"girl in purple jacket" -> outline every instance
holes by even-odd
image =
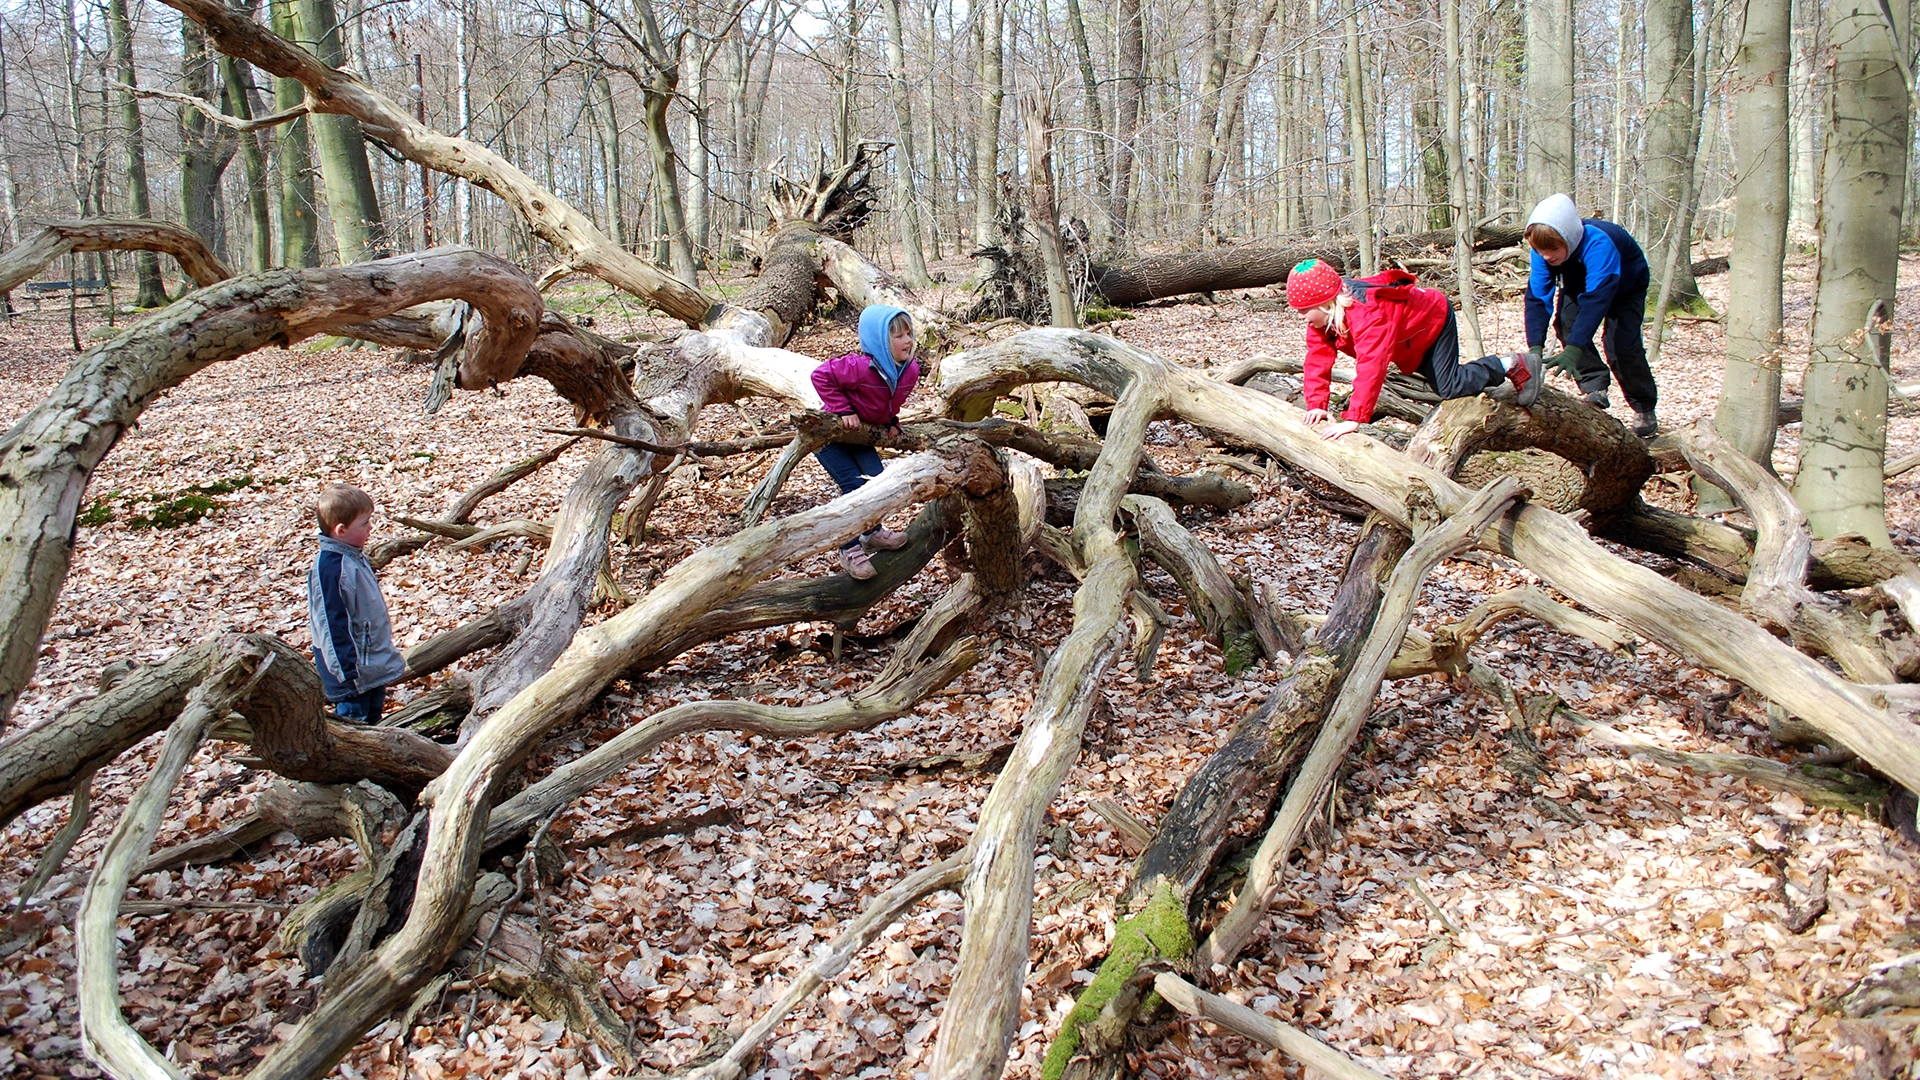
[[[918,381],[921,366],[913,359],[914,339],[909,313],[898,307],[877,304],[864,308],[859,319],[859,339],[862,351],[824,361],[810,376],[826,411],[839,415],[846,429],[856,429],[863,423],[885,428],[897,428],[900,409]],[[814,455],[845,495],[882,471],[882,462],[872,446],[831,443]],[[896,550],[906,545],[906,535],[882,526],[858,537],[840,550],[840,562],[854,579],[871,579],[876,572],[866,552],[873,550]]]

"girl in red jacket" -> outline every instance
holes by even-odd
[[[1343,279],[1328,263],[1310,259],[1295,266],[1287,278],[1286,294],[1290,306],[1301,313],[1308,323],[1303,376],[1307,423],[1319,426],[1331,421],[1327,406],[1336,351],[1354,357],[1356,371],[1351,395],[1341,421],[1325,427],[1323,437],[1334,440],[1369,421],[1390,367],[1422,376],[1443,399],[1472,396],[1511,380],[1520,406],[1532,406],[1543,385],[1538,360],[1529,355],[1483,357],[1466,364],[1460,364],[1455,316],[1444,292],[1414,286],[1414,275],[1396,268],[1366,279]]]

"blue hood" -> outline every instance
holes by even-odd
[[[891,391],[897,389],[903,365],[895,361],[891,353],[889,327],[894,318],[909,314],[903,309],[892,305],[876,304],[863,308],[859,321],[859,340],[862,351],[871,358]]]

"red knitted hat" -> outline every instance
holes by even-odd
[[[1303,311],[1325,305],[1334,299],[1344,287],[1341,275],[1325,262],[1315,259],[1309,259],[1297,264],[1289,273],[1285,290],[1288,303],[1293,309]]]

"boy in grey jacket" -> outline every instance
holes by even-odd
[[[373,501],[367,493],[351,485],[329,484],[323,490],[315,510],[321,533],[320,548],[308,577],[309,621],[316,662],[326,699],[342,719],[376,723],[382,714],[386,688],[404,672],[405,660],[393,643],[389,618],[375,572],[363,550],[370,536]]]

